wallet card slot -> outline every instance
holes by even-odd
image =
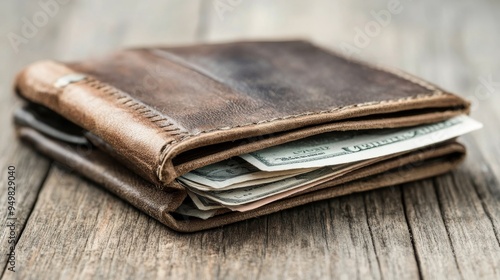
[[[38,131],[55,139],[65,142],[78,145],[90,145],[89,141],[84,136],[84,130],[46,107],[32,103],[28,103],[27,105],[17,109],[14,113],[14,121],[17,125],[28,126]]]

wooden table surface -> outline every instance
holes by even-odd
[[[0,229],[0,260],[6,265],[2,276],[7,279],[81,279],[94,278],[117,279],[199,279],[212,278],[235,279],[308,279],[325,278],[424,279],[500,279],[500,108],[500,38],[498,34],[500,2],[492,0],[466,1],[434,1],[388,0],[366,1],[214,0],[140,1],[58,0],[25,1],[2,0],[0,4],[0,135],[1,218],[7,219],[7,167],[13,165],[17,170],[16,215],[17,219],[16,272],[9,272],[7,260],[10,230],[7,226]],[[12,94],[12,83],[15,73],[29,63],[40,59],[77,60],[123,47],[166,44],[175,45],[248,39],[277,39],[281,38],[306,38],[326,48],[339,50],[354,45],[354,56],[370,62],[399,68],[429,80],[474,102],[472,116],[484,123],[484,129],[461,138],[468,148],[468,159],[457,170],[436,178],[320,202],[212,230],[191,234],[177,234],[94,184],[63,168],[17,141],[12,127],[11,113],[20,103]],[[373,28],[365,43],[355,42],[365,28]],[[378,16],[381,21],[378,29],[370,25]],[[398,5],[396,9],[387,16],[388,5]]]

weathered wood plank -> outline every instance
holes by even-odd
[[[382,274],[379,262],[370,230],[363,194],[357,194],[347,197],[343,197],[329,201],[329,211],[324,214],[329,216],[331,221],[325,224],[324,235],[329,236],[332,240],[327,240],[327,245],[331,253],[330,261],[330,265],[332,273],[332,278],[339,279],[382,279]]]
[[[400,187],[392,187],[371,192],[365,193],[365,206],[367,214],[370,231],[373,241],[382,277],[385,279],[413,279],[419,277],[419,271],[408,226],[405,215]]]
[[[460,272],[455,259],[453,249],[445,226],[432,180],[428,179],[420,182],[406,184],[402,186],[403,195],[404,199],[405,211],[411,232],[420,272],[423,279],[457,279],[461,278]]]
[[[491,222],[484,210],[482,203],[475,189],[471,179],[464,170],[462,166],[458,171],[436,178],[436,190],[440,205],[441,211],[458,265],[461,275],[466,279],[470,279],[479,277],[495,279],[500,277],[500,247]]]
[[[46,176],[49,166],[49,161],[34,153],[34,151],[15,143],[16,142],[11,132],[9,136],[10,143],[1,143],[5,146],[9,146],[9,150],[2,154],[0,161],[0,181],[2,185],[2,192],[0,195],[0,200],[3,201],[0,213],[2,220],[2,228],[0,232],[0,249],[1,255],[0,260],[3,268],[9,258],[7,254],[11,253],[10,248],[19,237],[24,229],[27,220],[36,201],[39,190]],[[8,204],[8,191],[11,191],[7,188],[8,176],[8,166],[15,166],[15,183],[16,187],[14,196],[15,200],[15,205]],[[13,216],[9,215],[8,206],[14,206]],[[10,227],[12,220],[7,220],[14,217],[15,227]],[[11,127],[4,127],[0,129],[11,129]]]
[[[133,246],[139,245],[144,255],[155,256],[155,248],[159,246],[158,235],[145,234],[151,227],[156,228],[162,227],[151,219],[147,219],[120,202],[114,197],[101,190],[95,189],[89,191],[90,186],[87,182],[63,172],[58,168],[54,168],[51,172],[46,184],[41,192],[38,203],[18,244],[19,268],[18,272],[3,275],[7,278],[34,279],[45,279],[52,278],[56,275],[72,278],[78,276],[83,279],[91,276],[100,277],[110,272],[105,272],[117,265],[123,267],[116,273],[127,273],[130,267],[147,269],[153,263],[145,262],[128,263],[122,254]],[[142,258],[138,251],[132,251],[132,255]]]
[[[266,278],[291,278],[339,276],[349,279],[356,275],[378,278],[382,270],[385,279],[398,270],[394,267],[413,257],[412,244],[406,237],[393,236],[401,231],[391,229],[407,226],[401,219],[402,206],[400,201],[394,201],[399,191],[390,189],[365,194],[367,202],[366,207],[372,209],[366,213],[361,195],[355,195],[279,213],[211,231],[186,235],[176,234],[95,186],[56,168],[51,175],[39,199],[44,205],[38,204],[29,223],[27,228],[37,228],[37,231],[25,231],[18,247],[19,259],[29,260],[20,267],[19,276],[23,278],[31,273],[50,276],[56,270],[58,275],[85,276],[97,275],[108,278],[126,278],[167,276],[195,278],[208,275],[224,278],[247,276],[258,276]],[[432,188],[427,187],[422,194],[427,194],[423,203],[432,207],[438,224],[442,219],[436,211],[436,198],[432,196]],[[438,275],[429,267],[427,257],[439,258],[451,256],[428,251],[420,260],[426,271],[432,271],[434,276]],[[441,232],[435,250],[448,252],[446,235]],[[410,222],[413,232],[436,229],[435,224],[416,226]],[[428,238],[416,239],[417,246],[430,246]],[[453,267],[446,258],[436,264],[439,270],[441,264]],[[405,270],[400,276],[415,277]],[[413,200],[418,196],[408,194],[406,199]],[[483,254],[477,253],[478,258],[482,258]],[[416,190],[424,186],[414,186]],[[369,233],[371,227],[373,241]]]
[[[0,28],[0,33],[3,37],[0,41],[0,59],[2,66],[0,70],[0,182],[1,186],[0,199],[2,203],[0,210],[0,217],[2,217],[2,226],[0,230],[0,261],[2,272],[8,260],[8,256],[12,242],[11,236],[18,239],[23,230],[37,198],[38,193],[49,169],[50,161],[17,141],[12,124],[12,114],[14,109],[20,105],[18,101],[14,96],[12,89],[12,81],[17,70],[27,63],[34,57],[48,55],[43,49],[32,52],[29,48],[40,39],[44,31],[40,30],[25,44],[21,44],[17,53],[15,47],[9,39],[9,34],[13,33],[21,35],[22,17],[29,17],[40,8],[36,2],[3,1],[0,10],[2,21]],[[16,186],[15,197],[16,204],[14,214],[16,225],[11,234],[11,228],[6,226],[8,215],[8,166],[14,166],[16,170],[15,179]],[[55,29],[54,25],[48,24],[45,31]],[[51,46],[52,42],[46,42],[45,46]]]
[[[173,278],[235,278],[294,279],[331,277],[345,279],[356,277],[381,279],[377,255],[369,230],[368,220],[362,195],[354,195],[291,210],[209,231],[191,234],[178,234],[169,230],[152,219],[94,185],[59,168],[53,168],[39,198],[43,203],[37,203],[17,248],[19,259],[23,260],[16,274],[6,274],[7,278],[16,276],[23,279],[51,277],[55,275],[83,279],[92,276],[116,279],[126,279],[166,277]],[[392,253],[395,258],[399,251],[389,246],[380,255]],[[394,233],[390,228],[384,231],[390,235]]]
[[[95,277],[124,279],[147,278],[262,278],[267,279],[298,278],[432,278],[498,278],[500,213],[500,150],[497,126],[500,114],[494,107],[499,97],[499,90],[482,99],[473,114],[485,123],[486,129],[465,139],[470,151],[466,164],[452,174],[403,186],[330,200],[209,231],[184,235],[173,232],[98,187],[59,168],[52,169],[18,244],[20,273],[5,274],[6,278],[85,278]],[[371,12],[383,9],[388,3],[383,0],[367,3],[360,1],[242,1],[220,17],[214,6],[224,0],[204,1],[71,1],[21,49],[21,55],[15,56],[6,41],[0,41],[0,58],[11,67],[0,69],[0,86],[7,90],[14,73],[29,61],[50,57],[61,59],[77,59],[106,52],[118,47],[152,44],[182,44],[205,40],[211,41],[240,39],[305,37],[330,48],[339,49],[342,42],[353,43],[356,27],[362,28],[373,19]],[[475,96],[475,88],[480,85],[477,77],[497,73],[500,67],[495,49],[487,47],[498,43],[494,36],[499,4],[484,0],[472,4],[464,1],[435,3],[428,0],[419,2],[401,1],[404,9],[356,55],[366,60],[402,68],[466,96]],[[30,188],[23,189],[21,216],[26,218],[37,197],[38,187],[48,167],[48,161],[17,145],[12,134],[5,138],[2,134],[0,167],[14,161],[24,175],[33,170],[29,177],[20,177]],[[38,4],[19,4],[13,2],[2,2],[2,34],[20,27],[20,19],[39,10]],[[1,93],[0,129],[11,130],[9,119],[12,97]],[[4,7],[10,8],[16,13],[6,13]],[[0,245],[6,242],[4,231]],[[471,17],[463,18],[464,11]],[[106,14],[97,19],[95,14]]]

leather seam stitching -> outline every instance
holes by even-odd
[[[301,117],[326,114],[364,106],[403,102],[405,101],[429,98],[443,94],[442,91],[422,80],[401,71],[394,72],[381,67],[377,67],[358,62],[360,65],[392,74],[402,79],[421,86],[433,92],[403,98],[386,100],[374,102],[368,102],[338,107],[330,109],[313,112],[305,112],[303,113],[242,124],[233,126],[219,127],[194,133],[190,133],[176,125],[164,114],[153,109],[122,91],[113,86],[103,82],[93,77],[88,76],[83,82],[87,85],[109,96],[115,96],[115,100],[139,113],[143,117],[163,132],[175,138],[169,141],[166,141],[159,154],[159,162],[156,174],[160,182],[162,182],[162,171],[168,157],[167,158],[171,146],[193,137],[212,132],[219,131],[228,131],[233,129],[274,122]]]
[[[405,101],[414,100],[420,100],[435,97],[444,93],[438,89],[430,94],[419,94],[414,96],[403,98],[386,100],[374,102],[368,102],[338,107],[328,110],[324,110],[316,112],[309,112],[293,115],[261,121],[248,123],[240,125],[217,128],[209,130],[203,131],[193,134],[186,135],[178,140],[173,140],[168,142],[165,146],[160,155],[160,160],[161,164],[158,166],[157,173],[158,178],[162,183],[162,174],[163,166],[166,164],[167,156],[171,146],[193,137],[203,134],[211,132],[224,130],[228,131],[233,129],[266,123],[272,123],[278,121],[296,118],[306,116],[319,115],[348,110],[349,109],[368,106],[373,105],[388,104],[393,103],[400,103]]]
[[[272,123],[272,122],[304,116],[324,114],[355,107],[360,107],[368,105],[375,105],[384,103],[403,102],[409,100],[428,98],[443,94],[443,91],[428,82],[405,72],[401,70],[385,68],[386,67],[372,65],[362,61],[347,57],[341,54],[331,50],[325,50],[323,51],[328,52],[335,56],[342,58],[352,63],[355,63],[363,67],[367,67],[377,71],[381,71],[395,76],[401,79],[420,86],[432,92],[429,93],[419,94],[413,96],[397,99],[387,100],[375,102],[368,102],[338,107],[331,109],[313,112],[309,112],[277,118],[242,124],[233,126],[219,127],[194,133],[190,133],[182,137],[178,141],[176,140],[173,144],[184,141],[184,140],[206,133],[217,131],[227,130],[265,123]],[[167,60],[180,66],[205,76],[221,84],[221,82],[214,78],[203,73],[196,69],[189,63],[181,64],[177,61],[155,54],[155,55]],[[183,58],[166,50],[161,50],[183,61]]]
[[[141,114],[142,117],[146,119],[153,124],[163,132],[168,134],[169,136],[186,135],[189,133],[187,131],[183,130],[178,126],[176,125],[163,114],[153,109],[139,101],[122,91],[112,86],[98,80],[92,77],[87,77],[84,81],[85,84],[110,96],[115,95],[115,100],[119,101],[120,104],[130,108],[137,112]],[[135,106],[139,106],[135,108]]]
[[[154,125],[169,136],[174,137],[172,140],[165,142],[158,155],[158,161],[155,173],[156,176],[161,183],[164,183],[162,173],[163,168],[166,162],[166,159],[171,146],[178,142],[175,138],[182,134],[180,141],[186,139],[189,133],[177,126],[164,115],[161,113],[153,109],[113,86],[107,84],[89,76],[83,81],[86,85],[110,96],[114,96],[116,101],[139,113],[142,117],[147,119],[150,123]]]
[[[186,138],[179,140],[182,141],[191,137],[192,137],[211,132],[222,130],[230,130],[235,128],[239,128],[253,125],[257,125],[265,123],[270,123],[283,120],[297,118],[297,117],[317,115],[332,113],[338,111],[342,111],[353,108],[362,107],[373,105],[386,104],[394,103],[398,103],[411,100],[418,100],[435,97],[442,94],[442,91],[436,91],[431,94],[421,94],[414,96],[403,98],[386,100],[374,102],[368,102],[351,105],[336,107],[332,109],[312,112],[308,112],[276,118],[254,122],[247,123],[233,126],[221,127],[216,128],[202,131],[188,135]]]

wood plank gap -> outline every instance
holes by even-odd
[[[443,210],[443,206],[439,196],[438,185],[435,178],[432,178],[432,184],[436,195],[436,199],[437,199],[439,211],[444,225],[447,235],[449,241],[456,266],[461,278],[464,279],[464,277],[459,264],[457,258],[453,242],[450,236],[449,228],[448,227]]]
[[[324,215],[322,219],[324,221],[332,221],[333,219],[331,212],[331,210],[330,203],[326,203],[325,206],[325,210]],[[321,229],[322,236],[325,242],[326,249],[329,253],[330,251],[330,245],[329,243],[327,231],[328,227],[326,226],[322,226]],[[327,220],[327,215],[329,216]]]
[[[258,272],[255,278],[256,279],[262,279],[261,276],[263,269],[264,260],[265,260],[267,255],[267,251],[269,235],[269,220],[267,215],[261,218],[265,219],[265,237],[264,242],[263,253],[262,257],[260,261]]]
[[[403,209],[405,221],[407,225],[410,236],[410,242],[411,242],[418,269],[419,279],[424,279],[423,274],[421,266],[421,261],[418,254],[416,245],[414,241],[413,234],[413,232],[408,218],[406,202],[402,188],[402,186],[398,186],[399,191],[400,191]]]
[[[369,220],[369,216],[367,207],[366,196],[368,194],[364,193],[363,196],[363,200],[365,213],[366,217],[366,221],[369,231],[372,243],[373,249],[375,253],[376,261],[377,259],[378,268],[380,272],[381,279],[384,279],[384,277],[382,268],[377,251],[375,246],[375,242],[371,226]]]
[[[500,247],[499,233],[498,230],[495,226],[492,215],[487,206],[483,196],[481,194],[478,188],[480,188],[474,180],[470,180],[471,183],[478,197],[481,202],[481,205],[486,215],[492,226],[495,237]],[[455,182],[456,185],[455,179],[457,178],[453,177],[454,182]]]
[[[222,278],[220,272],[221,274],[221,266],[220,263],[217,267],[216,271],[215,278],[218,279]],[[219,257],[222,249],[222,256],[223,254],[225,260],[226,256],[226,251],[225,244],[221,242],[222,246],[219,249]],[[224,239],[224,230],[221,231],[221,236],[220,240],[223,241]]]

